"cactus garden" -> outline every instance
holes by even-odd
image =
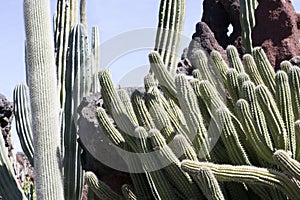
[[[153,48],[148,54],[149,72],[144,78],[143,86],[129,88],[116,85],[113,80],[114,74],[108,69],[101,68],[101,48],[99,27],[95,26],[88,32],[86,0],[58,0],[54,17],[50,12],[50,0],[24,0],[24,17],[26,37],[25,48],[25,61],[26,80],[16,85],[13,92],[13,104],[0,100],[0,115],[2,134],[0,138],[0,199],[7,200],[33,199],[50,200],[150,200],[154,199],[167,200],[239,200],[296,200],[300,199],[300,68],[299,55],[300,16],[295,11],[290,1],[253,0],[221,1],[202,0],[204,10],[202,21],[197,23],[195,32],[188,47],[181,54],[181,45],[186,13],[186,0],[160,0],[157,26]],[[19,140],[27,160],[23,166],[34,170],[34,179],[27,175],[24,184],[20,185],[15,167],[11,161],[11,149],[8,137],[11,131],[9,125],[13,115]],[[278,42],[274,35],[261,40],[258,33],[265,19],[263,13],[275,11],[289,20],[287,34]],[[222,12],[226,31],[229,24],[233,24],[233,32],[230,36],[219,27]]]

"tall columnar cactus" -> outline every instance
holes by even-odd
[[[253,49],[252,44],[252,37],[251,35],[253,27],[254,29],[255,23],[255,15],[254,13],[258,3],[257,2],[256,0],[241,0],[240,3],[240,21],[242,32],[242,38],[243,44],[246,50],[246,54],[247,53],[251,54]]]
[[[35,154],[34,159],[35,167],[36,191],[38,199],[64,199],[60,163],[61,158],[59,154],[61,148],[60,143],[59,112],[59,101],[58,96],[52,94],[57,94],[57,83],[55,66],[53,38],[51,34],[50,1],[44,0],[40,1],[24,0],[24,14],[26,35],[27,53],[27,65],[29,76],[29,81],[30,99],[32,111],[32,128]]]
[[[177,58],[181,39],[181,35],[183,31],[184,22],[185,18],[185,0],[163,0],[160,2],[159,15],[158,28],[156,36],[155,46],[154,50],[159,52],[162,58],[163,62],[173,77],[176,72],[177,66],[176,61],[177,63]]]
[[[16,85],[13,93],[14,103],[14,110],[16,122],[16,128],[19,139],[23,150],[29,161],[32,166],[34,166],[33,158],[34,154],[33,141],[33,137],[31,123],[32,123],[31,116],[31,112],[29,96],[29,91],[28,87],[25,83],[21,83]]]

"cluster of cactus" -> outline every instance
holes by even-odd
[[[77,142],[77,114],[76,110],[83,97],[99,91],[98,71],[99,63],[99,32],[96,26],[92,28],[92,35],[91,48],[89,44],[86,21],[85,10],[85,1],[80,1],[80,11],[82,24],[78,22],[78,0],[57,0],[57,11],[54,17],[54,44],[52,32],[50,14],[50,2],[46,0],[37,3],[31,0],[24,0],[24,14],[26,34],[26,79],[27,84],[23,83],[17,85],[14,90],[14,101],[17,131],[22,148],[31,163],[35,168],[36,192],[38,199],[81,199],[83,180],[83,172],[81,168],[80,157],[81,150]],[[12,170],[8,167],[5,180],[11,184],[6,187],[2,187],[0,192],[5,199],[26,199],[21,188],[16,184],[16,179]],[[5,151],[1,151],[1,158],[5,158]],[[12,190],[19,191],[14,193],[10,192]],[[4,171],[0,173],[4,176]]]
[[[275,73],[261,47],[254,47],[253,56],[246,53],[241,61],[234,45],[226,48],[228,59],[228,66],[218,52],[213,51],[208,58],[201,49],[197,54],[198,63],[192,77],[179,74],[172,76],[159,53],[155,50],[149,54],[151,73],[146,76],[144,80],[145,94],[137,90],[130,97],[121,89],[115,89],[109,71],[105,70],[99,72],[99,79],[104,103],[106,110],[100,107],[97,110],[98,121],[103,131],[116,147],[126,149],[136,153],[136,158],[127,161],[134,188],[130,190],[131,197],[117,195],[91,173],[86,176],[87,181],[102,199],[254,199],[298,199],[300,191],[299,183],[300,155],[299,145],[300,135],[300,98],[300,69],[285,61],[281,64],[284,69]],[[108,118],[112,117],[114,123]],[[142,170],[137,174],[137,169]]]

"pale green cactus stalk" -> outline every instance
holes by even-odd
[[[229,63],[230,68],[234,68],[239,73],[244,71],[243,65],[240,58],[239,57],[238,51],[237,51],[236,47],[232,45],[228,45],[226,49],[226,51]]]
[[[260,135],[260,137],[263,137],[268,146],[271,150],[273,150],[273,146],[269,132],[267,127],[267,123],[263,112],[258,102],[257,97],[255,91],[255,87],[254,83],[250,81],[246,81],[242,86],[242,92],[243,90],[242,98],[244,98],[249,104],[250,109],[252,117],[253,117],[253,122],[256,129],[256,133]]]
[[[224,60],[221,55],[218,51],[213,50],[210,55],[214,66],[217,70],[219,74],[219,75],[221,78],[223,83],[226,82],[226,71],[227,71],[229,67],[228,66]]]
[[[19,184],[10,160],[9,159],[8,154],[2,134],[0,137],[0,177],[1,175],[0,184],[0,195],[3,199],[16,200],[22,199],[25,200],[27,199],[22,189]]]
[[[275,93],[275,74],[274,70],[269,61],[264,51],[261,47],[255,47],[253,50],[253,57],[257,66],[257,68],[261,77],[262,77],[264,83],[272,94],[274,95]]]
[[[273,155],[272,149],[269,148],[266,143],[263,136],[261,134],[257,133],[257,130],[254,124],[254,120],[253,119],[250,111],[250,107],[247,101],[243,99],[241,99],[237,101],[237,115],[244,128],[246,134],[247,134],[246,138],[247,137],[253,148],[258,156],[263,159],[269,163],[273,163],[272,155]]]
[[[120,98],[120,99],[124,105],[124,107],[129,116],[132,122],[133,120],[134,124],[138,124],[138,121],[132,106],[130,98],[126,90],[122,89],[118,89],[117,92]]]
[[[206,160],[211,160],[209,140],[207,130],[204,123],[198,104],[197,98],[194,92],[192,87],[186,78],[182,75],[177,75],[175,78],[175,82],[177,90],[177,97],[179,101],[180,106],[189,128],[188,139],[193,142],[196,152],[201,159]]]
[[[108,137],[116,146],[123,147],[125,142],[125,141],[122,135],[114,126],[107,115],[104,109],[102,108],[97,108],[97,113],[98,121],[101,127],[104,131],[105,135],[106,133]]]
[[[215,164],[206,162],[198,162],[186,160],[181,163],[181,168],[185,171],[192,174],[197,173],[201,167],[206,167],[210,168],[213,173],[218,181],[234,181],[242,183],[253,184],[257,184],[268,187],[272,188],[274,187],[279,190],[283,192],[291,199],[297,199],[299,194],[300,190],[296,183],[295,183],[284,174],[275,170],[265,168],[261,168],[252,166],[239,166]]]
[[[172,76],[176,74],[177,65],[176,65],[180,42],[184,24],[185,16],[185,0],[163,0],[160,2],[158,28],[156,36],[155,47],[154,51],[158,51],[162,58],[163,62]]]
[[[293,177],[298,180],[300,180],[300,164],[297,160],[293,159],[291,154],[290,153],[283,150],[278,150],[274,153],[273,158],[274,160],[277,165],[285,172],[292,177]]]
[[[156,79],[155,81],[154,75],[151,73],[147,74],[144,78],[144,87],[146,92],[153,87],[157,87],[158,85],[158,83]]]
[[[242,95],[242,86],[244,82],[249,81],[250,81],[250,79],[249,75],[244,72],[240,73],[239,73],[237,77],[238,82],[239,94],[239,99]]]
[[[34,160],[33,155],[34,157],[33,139],[31,123],[32,123],[31,116],[31,112],[29,96],[29,91],[28,86],[24,83],[20,83],[15,86],[13,93],[14,111],[16,122],[16,129],[22,149],[27,157],[31,165],[34,166]]]
[[[196,152],[194,148],[191,144],[186,138],[185,136],[181,134],[177,134],[173,139],[171,144],[170,142],[170,147],[176,156],[180,160],[188,159],[191,160],[198,161],[198,158]]]
[[[296,150],[296,142],[294,126],[294,117],[292,105],[292,101],[289,83],[288,82],[288,78],[287,74],[283,71],[277,71],[275,78],[276,84],[276,94],[275,98],[276,98],[277,107],[278,107],[284,123],[286,130],[287,134],[288,146],[288,150],[292,152],[293,156],[293,158],[295,158]]]
[[[237,70],[233,68],[234,69],[228,69],[226,73],[227,80],[227,84],[226,85],[229,93],[234,103],[236,103],[239,98],[239,87],[238,76],[238,72]]]
[[[280,69],[287,73],[288,73],[289,69],[293,66],[292,65],[288,60],[285,60],[281,62],[280,65]]]
[[[129,186],[131,185],[124,184],[121,189],[122,189],[122,193],[125,199],[126,200],[137,200],[137,196],[134,194],[133,189]]]
[[[216,110],[216,120],[218,125],[221,132],[221,136],[222,140],[223,141],[230,159],[233,164],[242,165],[251,165],[251,164],[245,151],[240,141],[240,136],[239,136],[235,127],[234,124],[231,114],[227,107],[220,107],[220,108]]]
[[[296,140],[296,144],[300,144],[300,120],[297,120],[294,124],[295,130]],[[298,145],[296,148],[296,160],[300,161],[300,148]]]
[[[202,199],[201,194],[195,183],[193,181],[191,177],[180,169],[180,162],[169,147],[166,144],[165,140],[161,134],[157,129],[153,129],[149,131],[150,140],[153,150],[157,150],[161,153],[159,153],[157,158],[159,162],[165,163],[166,161],[170,164],[163,169],[166,173],[169,179],[177,190],[181,191],[180,192],[185,198],[190,199]]]
[[[210,169],[206,167],[201,167],[197,175],[198,178],[200,183],[200,186],[204,194],[208,200],[225,200],[225,198],[223,194],[219,184],[217,180]]]
[[[251,80],[252,81],[256,84],[254,85],[259,85],[264,83],[262,78],[259,72],[256,64],[253,57],[249,54],[245,54],[243,57],[243,60],[245,71],[249,76]]]
[[[240,3],[240,22],[242,31],[241,35],[242,35],[243,46],[245,47],[247,53],[251,54],[252,52],[252,37],[251,35],[253,27],[254,29],[255,23],[255,17],[254,13],[257,6],[257,1],[255,0],[241,0]]]
[[[93,26],[92,29],[92,38],[91,43],[92,69],[93,82],[91,90],[92,93],[100,92],[100,85],[98,79],[98,73],[100,65],[100,46],[99,31],[98,26]]]
[[[214,74],[213,69],[209,64],[207,56],[204,50],[199,50],[195,52],[194,66],[198,69],[201,75],[202,76],[200,80],[209,80],[212,85],[216,86],[217,84],[216,77]]]
[[[293,106],[293,111],[295,119],[296,120],[300,119],[300,82],[300,70],[298,67],[294,66],[293,66],[289,69],[288,76],[291,91],[291,95],[292,101],[291,99]]]
[[[265,116],[265,118],[269,128],[271,137],[274,143],[274,148],[279,149],[287,150],[288,148],[288,139],[286,129],[282,118],[280,114],[280,112],[272,95],[266,86],[262,85],[258,85],[255,90],[258,102],[262,109]]]
[[[125,199],[121,196],[117,194],[112,190],[111,191],[110,187],[105,184],[105,183],[98,179],[96,175],[92,172],[89,171],[85,173],[85,181],[87,185],[91,188],[98,197],[103,199],[110,200],[123,200]]]
[[[30,98],[32,113],[32,127],[35,155],[34,157],[37,199],[64,199],[62,180],[60,165],[60,157],[58,154],[60,151],[60,138],[59,115],[59,100],[57,96],[52,94],[57,94],[57,84],[54,54],[54,49],[53,38],[51,34],[50,1],[44,0],[40,1],[24,0],[24,14],[26,35],[27,47],[27,64],[29,75],[29,82]]]
[[[155,125],[153,121],[152,117],[149,112],[146,106],[144,99],[143,100],[143,95],[140,91],[136,90],[135,90],[131,96],[131,102],[135,113],[138,121],[138,124],[143,127],[147,130],[150,130],[151,128],[155,128]]]
[[[161,87],[175,99],[176,97],[176,92],[177,94],[174,77],[172,76],[166,68],[162,60],[160,55],[155,51],[151,52],[150,52],[148,56],[149,57],[150,67],[151,71],[152,71],[159,82]]]

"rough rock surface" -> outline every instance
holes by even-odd
[[[194,64],[194,54],[197,50],[202,49],[204,49],[207,53],[211,53],[211,51],[216,50],[220,52],[224,58],[226,57],[226,53],[224,49],[219,44],[214,35],[214,34],[207,25],[207,24],[203,22],[200,22],[196,24],[196,32],[193,34],[192,39],[192,40],[189,45],[188,49],[187,56],[193,66]]]
[[[259,4],[255,12],[256,24],[252,32],[253,46],[262,46],[266,53],[272,65],[277,69],[279,66],[281,61],[290,59],[300,55],[300,45],[299,41],[300,37],[300,15],[296,13],[291,1],[287,0],[258,0]],[[209,35],[209,37],[214,36],[215,40],[224,48],[228,45],[231,44],[236,46],[240,54],[244,54],[244,47],[242,46],[241,35],[241,29],[239,19],[239,0],[203,0],[203,11],[202,22],[205,22],[209,27],[204,29],[204,33],[201,35]],[[197,40],[190,43],[196,43],[196,45],[190,45],[189,52],[194,50],[192,49],[198,46]],[[231,23],[233,31],[228,37],[228,28]],[[213,41],[214,39],[210,37],[209,41]],[[215,33],[212,36],[211,32]],[[206,46],[205,41],[203,46]]]
[[[12,140],[11,135],[11,125],[13,118],[14,114],[12,113],[14,112],[13,107],[13,103],[9,102],[4,95],[0,94],[0,124],[2,135],[4,139],[6,147],[8,148],[9,156],[12,156],[12,152],[11,151],[13,148]]]
[[[273,66],[279,67],[281,61],[290,59],[295,56],[300,56],[300,45],[299,41],[300,37],[300,28],[299,26],[300,22],[298,13],[297,15],[291,1],[285,0],[259,0],[259,5],[257,8],[255,13],[256,17],[256,25],[253,30],[253,46],[262,46],[266,53],[269,59]]]

